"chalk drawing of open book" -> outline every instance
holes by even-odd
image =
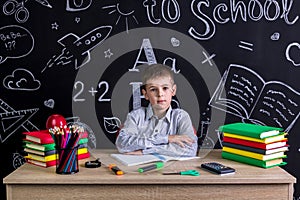
[[[281,127],[287,132],[291,129],[299,117],[300,111],[300,93],[292,88],[292,87],[280,81],[271,81],[265,82],[262,77],[252,70],[244,66],[235,64],[230,64],[229,68],[225,72],[217,88],[209,102],[212,107],[219,109],[239,117],[244,121],[251,122],[257,124]]]

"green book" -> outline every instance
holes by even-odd
[[[54,150],[55,148],[55,143],[45,144],[38,144],[30,142],[24,141],[25,145],[24,143],[24,147],[41,151],[47,151]]]
[[[256,125],[257,124],[243,123],[239,122],[237,123],[227,124],[219,127],[219,131],[226,133],[229,133],[244,136],[260,139],[266,138],[282,134],[283,129],[281,128],[268,126]]]
[[[24,140],[24,144],[23,146],[28,148],[40,151],[47,151],[54,150],[55,148],[55,143],[45,144],[39,144],[31,142]],[[87,143],[88,142],[88,138],[81,138],[78,143],[79,145],[83,145]]]
[[[88,138],[81,138],[78,143],[80,146],[80,144],[84,144],[88,142]]]
[[[223,151],[222,152],[222,158],[231,160],[243,163],[260,167],[265,168],[270,168],[276,166],[286,165],[287,163],[283,161],[283,158],[279,158],[271,160],[265,161],[259,160],[252,158],[235,154]]]

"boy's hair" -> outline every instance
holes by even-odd
[[[161,64],[154,64],[147,66],[143,74],[142,79],[143,85],[145,85],[146,84],[148,80],[150,80],[154,78],[161,77],[170,77],[172,85],[176,82],[174,82],[174,77],[173,73],[169,67],[165,65]]]

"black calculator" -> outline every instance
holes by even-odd
[[[234,174],[235,173],[235,169],[224,165],[220,163],[214,162],[207,162],[209,163],[205,163],[201,164],[201,168],[202,168],[213,173],[220,174],[218,175],[223,175]]]

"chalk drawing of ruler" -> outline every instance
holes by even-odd
[[[29,121],[29,119],[40,109],[36,108],[32,109],[20,110],[16,111],[11,107],[4,101],[0,98],[0,107],[4,112],[5,113],[0,113],[0,124],[3,131],[0,135],[0,140],[2,143],[10,137],[18,128],[22,126],[26,131],[39,130],[34,124]]]

